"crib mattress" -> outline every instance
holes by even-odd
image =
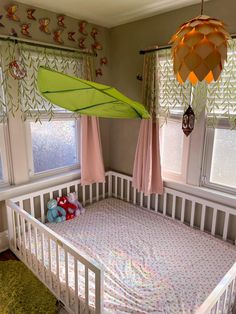
[[[194,313],[197,308],[206,298],[219,282],[236,260],[236,250],[234,246],[207,234],[191,228],[171,219],[120,200],[109,198],[88,206],[85,214],[72,220],[57,224],[47,223],[47,226],[75,245],[82,254],[100,263],[104,270],[104,299],[105,313],[166,313],[170,314],[185,313]],[[61,276],[63,277],[64,267],[62,262]],[[71,279],[73,276],[73,268],[71,268]]]

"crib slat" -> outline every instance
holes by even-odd
[[[49,192],[50,198],[51,199],[53,199],[53,191],[51,191]],[[63,196],[62,195],[62,191],[60,189],[59,193],[59,197]]]
[[[204,205],[202,206],[201,219],[200,230],[203,231],[204,231],[205,223],[205,219],[206,209],[206,205]]]
[[[112,195],[112,176],[113,175],[109,174],[108,181],[108,196],[111,197]]]
[[[21,218],[21,222],[23,234],[23,253],[25,262],[27,262],[26,247],[26,231],[25,224],[25,220],[22,216]]]
[[[44,233],[41,233],[41,247],[42,263],[42,268],[43,278],[45,281],[45,265],[44,250],[45,252],[44,245]]]
[[[21,233],[20,220],[19,215],[20,214],[16,213],[16,219],[17,233],[17,237],[19,241],[20,256],[22,253],[22,244]]]
[[[93,201],[92,188],[92,184],[90,184],[89,187],[90,203],[91,205]]]
[[[48,252],[49,268],[49,282],[51,289],[52,287],[52,252],[51,241],[49,237],[48,240]]]
[[[30,211],[32,216],[35,217],[34,203],[33,198],[34,197],[30,197]]]
[[[177,196],[173,195],[172,210],[172,218],[175,219],[176,207],[176,197]]]
[[[230,288],[227,288],[224,296],[223,307],[223,309],[222,313],[226,313],[227,300],[228,294],[228,289]]]
[[[185,205],[186,199],[184,198],[182,198],[181,213],[181,222],[184,222],[185,212]]]
[[[130,198],[130,182],[131,181],[127,180],[127,202],[129,202]]]
[[[99,201],[99,183],[96,183],[96,201]]]
[[[229,218],[229,214],[227,211],[225,214],[224,224],[223,235],[223,239],[226,240],[227,240],[228,230]]]
[[[69,283],[68,276],[68,253],[69,252],[65,251],[65,274],[66,290],[66,303],[69,308],[70,306],[69,294],[69,290],[68,281]]]
[[[44,206],[44,199],[42,193],[40,196],[40,204],[41,218],[42,223],[45,223],[45,219]]]
[[[155,211],[158,212],[158,196],[159,198],[158,194],[155,194]]]
[[[86,200],[85,189],[85,185],[83,185],[82,188],[82,202],[85,207],[86,204]]]
[[[60,273],[60,263],[59,250],[59,246],[57,242],[56,245],[56,268],[57,284],[57,294],[60,299],[60,275],[59,277]]]
[[[133,204],[136,204],[136,190],[134,187],[133,192]]]
[[[116,175],[115,177],[115,198],[117,198],[118,182],[117,183],[118,179]]]
[[[34,226],[33,225],[34,235],[35,250],[36,264],[36,271],[37,275],[39,273],[38,266],[38,235],[37,228]]]
[[[28,225],[29,241],[29,253],[30,251],[29,257],[30,261],[29,261],[31,268],[33,268],[32,253],[33,255],[32,248],[32,242],[31,244],[32,239],[31,224],[28,220]]]
[[[216,224],[217,210],[218,209],[213,208],[213,214],[212,223],[211,234],[214,235],[215,235]]]
[[[143,192],[140,192],[140,206],[143,207]]]
[[[165,193],[164,196],[163,209],[163,215],[166,215],[166,213],[167,207],[166,209],[167,205],[167,193]]]
[[[148,195],[147,200],[147,208],[150,209],[151,198],[150,195]]]
[[[74,272],[75,288],[75,313],[78,314],[79,312],[78,296],[78,266],[76,258],[74,258]]]
[[[196,202],[192,201],[191,211],[190,226],[193,227],[194,225],[195,211],[195,203]]]
[[[124,194],[124,180],[125,179],[121,178],[121,200],[123,200]]]
[[[106,189],[105,182],[103,182],[102,185],[102,189],[103,199],[105,199],[105,195]]]
[[[85,312],[88,313],[89,313],[89,282],[88,269],[86,265],[85,268]]]

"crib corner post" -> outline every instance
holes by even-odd
[[[112,174],[110,171],[108,174],[108,197],[112,197]]]

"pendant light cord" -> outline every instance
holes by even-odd
[[[203,15],[203,12],[204,0],[201,0],[201,15]]]

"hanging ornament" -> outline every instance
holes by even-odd
[[[65,28],[66,28],[65,23],[64,25],[65,16],[64,15],[61,15],[57,16],[57,22],[58,26]]]
[[[7,12],[7,13],[6,17],[11,20],[16,21],[20,21],[20,18],[15,14],[18,9],[18,5],[17,4],[13,4],[13,5],[8,6],[6,10]]]
[[[31,24],[27,23],[26,24],[22,24],[21,27],[21,34],[28,37],[31,37],[29,30]]]
[[[27,72],[23,65],[18,61],[16,60],[12,60],[14,61],[10,62],[9,67],[10,75],[11,73],[12,77],[18,80],[20,80],[24,78],[26,76]]]
[[[108,64],[108,60],[107,57],[102,57],[100,60],[100,64],[103,65],[107,65]]]
[[[5,27],[1,22],[0,23],[0,27]],[[4,15],[0,15],[0,20],[2,20],[3,16]]]
[[[182,129],[185,135],[188,136],[193,131],[194,127],[195,119],[195,115],[191,106],[189,104],[189,106],[185,112],[183,116],[182,125]]]
[[[87,36],[88,34],[86,30],[85,29],[88,23],[87,21],[80,21],[79,24],[79,31],[82,35]]]
[[[75,41],[74,36],[76,33],[77,32],[68,32],[68,40],[73,41]]]
[[[203,14],[203,0],[202,0],[201,7],[201,15],[181,25],[176,34],[172,36],[170,43],[172,43],[172,52],[174,67],[174,72],[178,81],[182,84],[188,79],[193,85],[200,81],[204,80],[209,83],[218,79],[223,69],[224,63],[227,58],[227,41],[230,37],[229,33],[226,30],[225,23],[215,18],[212,18]]]
[[[51,33],[48,26],[49,26],[50,22],[50,19],[48,18],[42,18],[40,19],[39,20],[39,27],[40,31],[41,31],[47,34],[51,34]]]
[[[36,20],[36,19],[33,15],[36,10],[34,9],[30,9],[32,8],[26,10],[27,12],[27,18],[31,20]]]
[[[84,43],[86,39],[87,38],[82,37],[80,38],[79,39],[79,48],[82,49],[86,49],[85,43]]]
[[[59,30],[57,30],[53,32],[53,39],[56,43],[61,44],[65,43],[64,42],[62,38],[61,37],[63,30],[61,29]]]

